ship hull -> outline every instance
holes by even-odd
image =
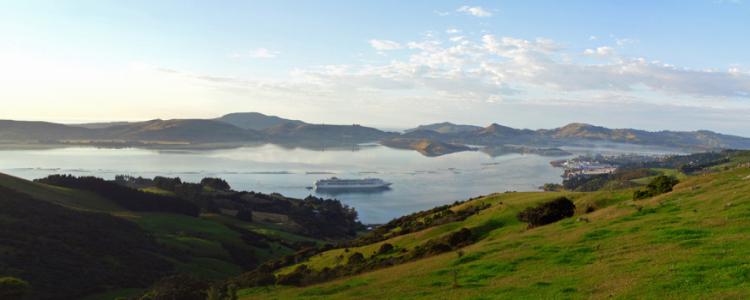
[[[315,188],[317,190],[364,190],[387,189],[392,183],[384,183],[386,184],[368,185],[363,184],[361,185],[355,185],[351,184],[343,185],[330,184],[322,185],[316,185]]]

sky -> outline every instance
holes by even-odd
[[[317,123],[358,124],[395,129],[443,121],[479,125],[494,123],[521,128],[555,128],[575,121],[617,128],[689,130],[706,129],[750,137],[750,4],[743,0],[624,1],[258,1],[35,1],[0,1],[0,119],[56,121],[64,123],[182,118],[213,118],[230,112],[253,111]]]

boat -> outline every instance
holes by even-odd
[[[393,183],[390,183],[378,178],[350,179],[341,179],[336,177],[332,177],[328,179],[323,179],[315,181],[314,185],[316,190],[363,190],[382,189],[386,189]]]

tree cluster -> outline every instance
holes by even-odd
[[[517,218],[520,221],[527,223],[529,228],[550,224],[565,218],[572,217],[575,213],[575,206],[572,201],[565,197],[559,197],[553,200],[543,203],[535,207],[530,207],[518,213]]]
[[[111,200],[117,204],[129,210],[138,211],[168,212],[182,214],[190,216],[198,216],[200,209],[192,203],[181,198],[145,192],[120,185],[114,182],[95,177],[77,177],[70,175],[51,175],[45,178],[34,180],[37,182],[52,185],[65,187],[93,192],[103,197]]]

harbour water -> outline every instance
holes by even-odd
[[[552,167],[549,163],[553,158],[534,155],[509,154],[493,158],[481,152],[463,152],[437,157],[426,157],[414,151],[393,149],[375,145],[346,150],[310,150],[298,148],[285,148],[274,145],[219,150],[181,151],[137,149],[114,149],[81,147],[35,150],[0,150],[0,172],[28,179],[40,178],[52,174],[66,174],[96,176],[110,179],[119,174],[148,177],[159,176],[179,177],[184,181],[196,182],[205,177],[220,177],[226,179],[235,190],[249,190],[266,193],[276,192],[286,196],[302,198],[311,194],[321,197],[334,198],[356,208],[363,223],[381,223],[408,213],[495,192],[536,190],[544,183],[561,181],[562,170]],[[320,193],[307,188],[316,180],[333,176],[344,178],[376,177],[393,183],[391,189],[372,193],[345,193],[333,195]]]

